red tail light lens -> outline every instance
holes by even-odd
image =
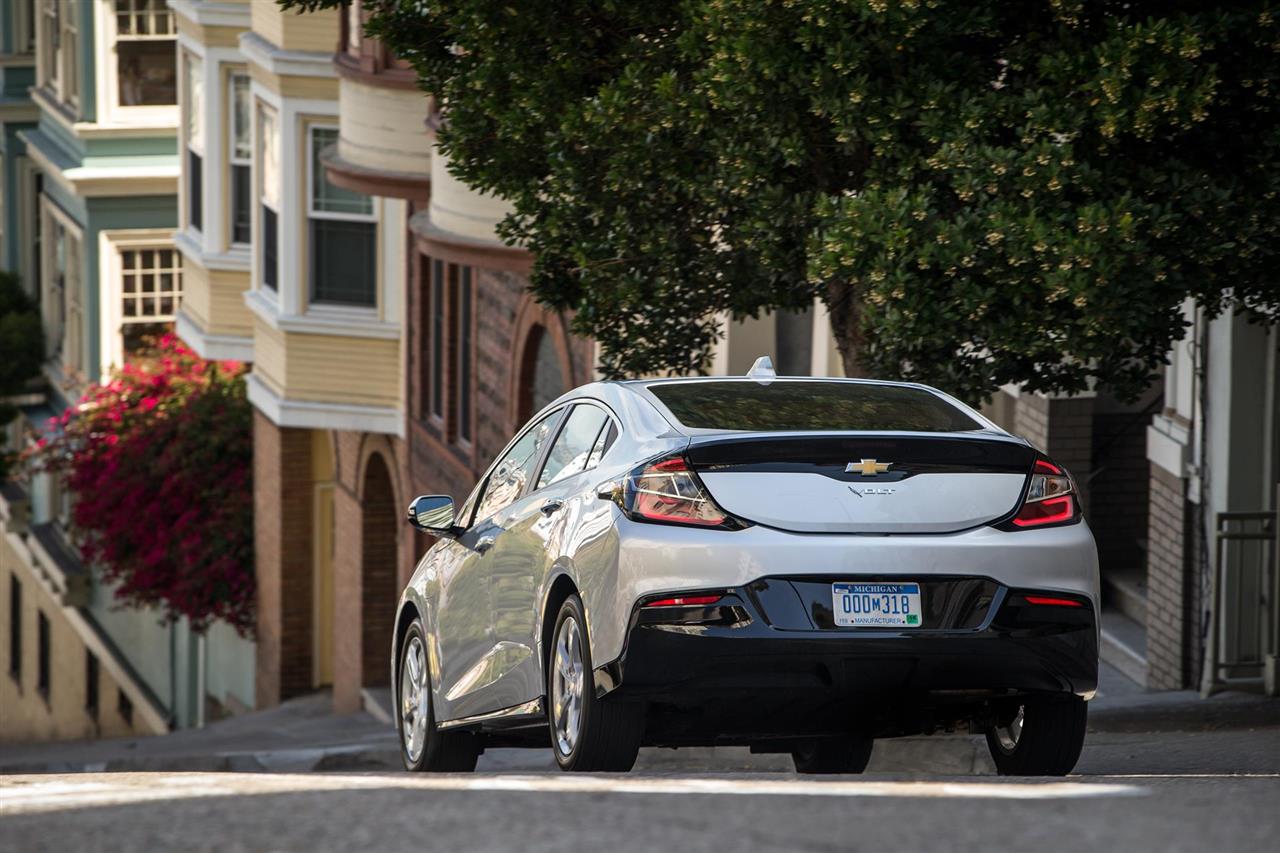
[[[1024,598],[1028,604],[1039,606],[1049,606],[1072,607],[1076,608],[1083,607],[1083,603],[1077,600],[1055,597],[1026,595]]]
[[[633,470],[626,478],[623,497],[623,507],[634,519],[656,522],[707,527],[739,527],[739,523],[718,508],[683,455],[676,455],[654,462]]]
[[[642,606],[648,608],[663,607],[705,606],[714,604],[722,599],[723,595],[700,595],[698,596],[683,596],[658,599],[647,602]]]
[[[1011,520],[1011,524],[1017,528],[1035,527],[1072,521],[1077,516],[1077,506],[1074,483],[1065,470],[1047,459],[1040,458],[1036,460],[1025,499],[1017,514]]]

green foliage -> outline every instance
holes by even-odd
[[[43,352],[43,330],[38,309],[23,289],[17,276],[7,271],[0,271],[0,429],[9,423],[17,414],[17,409],[4,399],[23,393],[27,388],[29,381],[40,374]],[[4,450],[0,440],[0,480],[7,476],[12,460],[12,454]]]
[[[1071,392],[1096,379],[1124,397],[1139,392],[1184,330],[1179,307],[1190,296],[1213,312],[1244,305],[1268,321],[1280,313],[1280,122],[1280,26],[1269,2],[1171,0],[531,0],[520,5],[486,0],[366,0],[370,32],[415,65],[423,87],[447,106],[440,144],[458,178],[515,204],[501,232],[536,253],[532,289],[547,305],[575,310],[575,329],[601,341],[605,371],[614,375],[703,368],[721,310],[740,316],[824,299],[848,370],[927,381],[972,399],[1019,380],[1035,390]],[[333,0],[282,0],[287,7],[334,6]]]

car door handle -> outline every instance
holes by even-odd
[[[482,536],[475,544],[474,549],[478,554],[483,554],[492,548],[496,542],[493,536]]]
[[[561,509],[564,503],[563,499],[554,498],[546,500],[541,506],[540,511],[545,515],[549,515]]]

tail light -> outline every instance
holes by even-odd
[[[1075,486],[1070,476],[1064,469],[1045,458],[1038,458],[1035,463],[1025,498],[1017,513],[1009,522],[1013,529],[1022,529],[1073,522],[1078,517],[1078,506]]]
[[[675,455],[651,462],[632,470],[623,483],[622,508],[634,520],[682,525],[738,529],[744,526],[742,522],[726,513],[717,506],[683,455]]]

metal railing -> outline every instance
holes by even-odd
[[[1280,535],[1276,512],[1222,512],[1215,515],[1215,570],[1211,616],[1213,629],[1211,688],[1263,682],[1268,658],[1274,659],[1277,652],[1280,584]]]

